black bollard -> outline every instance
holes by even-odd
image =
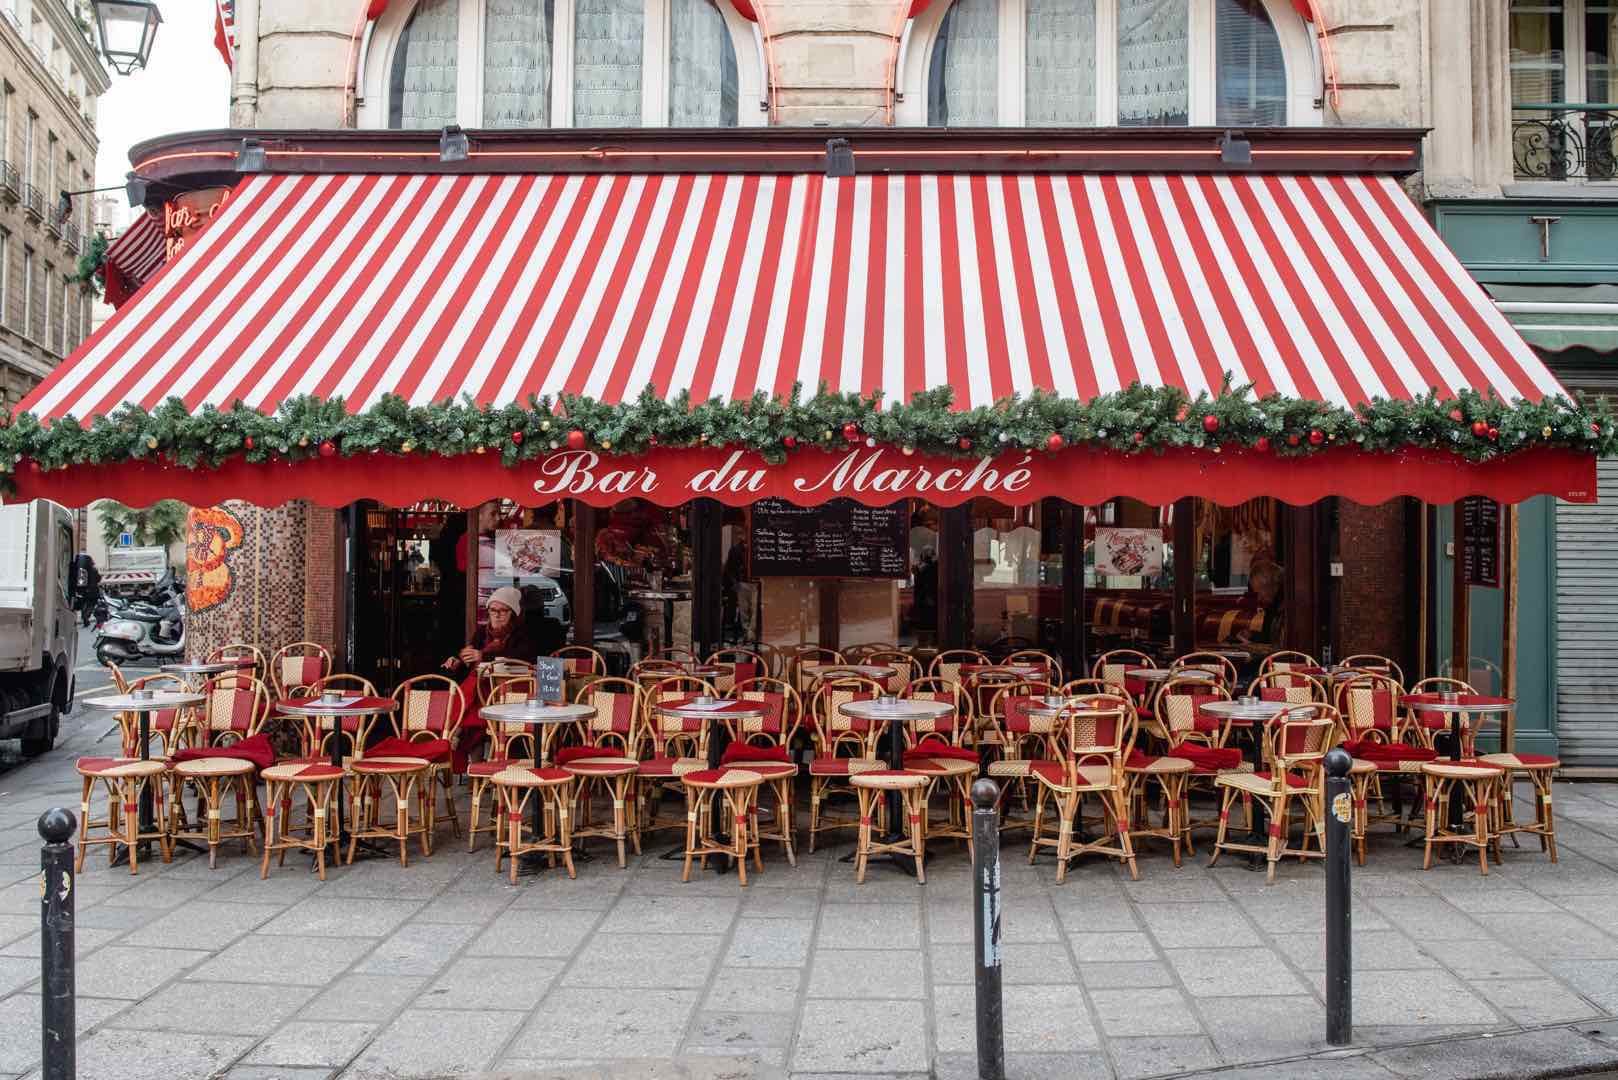
[[[1005,1080],[1005,1066],[1001,950],[1001,924],[998,787],[991,779],[980,779],[972,786],[971,795],[974,806],[972,820],[974,856],[973,863],[974,883],[976,1007],[978,1069],[979,1080]]]
[[[45,843],[42,849],[41,904],[42,1019],[43,1080],[73,1080],[76,1072],[74,886],[73,849],[69,841],[78,827],[74,815],[64,808],[52,808],[39,817],[37,828]]]
[[[1341,1046],[1352,1042],[1352,986],[1350,874],[1352,839],[1353,797],[1348,773],[1353,762],[1350,754],[1340,746],[1327,752],[1324,761],[1325,772],[1326,930],[1326,988],[1327,1040],[1330,1045]]]

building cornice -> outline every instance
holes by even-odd
[[[1423,128],[1255,128],[1240,134],[1252,146],[1250,163],[1226,162],[1221,154],[1222,128],[1029,129],[819,128],[470,130],[466,160],[440,160],[440,131],[272,130],[229,129],[175,134],[141,142],[130,150],[130,161],[139,176],[184,189],[236,183],[245,174],[236,167],[244,142],[263,149],[265,173],[367,173],[805,173],[826,171],[828,139],[847,139],[857,173],[1358,173],[1406,175],[1420,170]]]
[[[34,51],[21,29],[4,16],[0,16],[0,44],[6,45],[17,57],[21,72],[32,78],[41,91],[52,99],[61,115],[68,118],[78,135],[93,152],[99,147],[99,141],[94,126],[83,116],[84,102],[75,104],[56,76]],[[110,86],[98,61],[91,52],[92,69],[96,73],[87,77],[96,79],[99,87],[97,96]],[[73,35],[81,35],[75,24],[72,30]]]

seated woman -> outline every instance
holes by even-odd
[[[467,754],[482,740],[486,724],[476,713],[477,691],[477,667],[481,663],[498,659],[513,659],[531,662],[538,656],[537,648],[530,639],[525,622],[521,617],[522,594],[516,587],[506,586],[495,590],[490,597],[486,607],[487,622],[477,628],[471,641],[454,656],[448,658],[441,667],[441,674],[461,679],[461,689],[469,710],[462,719],[455,757],[455,772],[464,771]]]

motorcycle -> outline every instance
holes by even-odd
[[[183,657],[185,650],[185,603],[183,591],[169,574],[145,598],[130,603],[115,611],[108,604],[108,617],[102,620],[98,606],[95,651],[100,663],[126,663],[146,657],[164,658]]]

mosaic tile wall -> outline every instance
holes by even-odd
[[[214,507],[192,509],[189,520],[187,542],[188,656],[199,659],[220,645],[241,642],[258,644],[267,656],[279,646],[306,638],[306,523],[309,509],[305,503],[291,503],[269,510],[243,502],[230,502]]]

